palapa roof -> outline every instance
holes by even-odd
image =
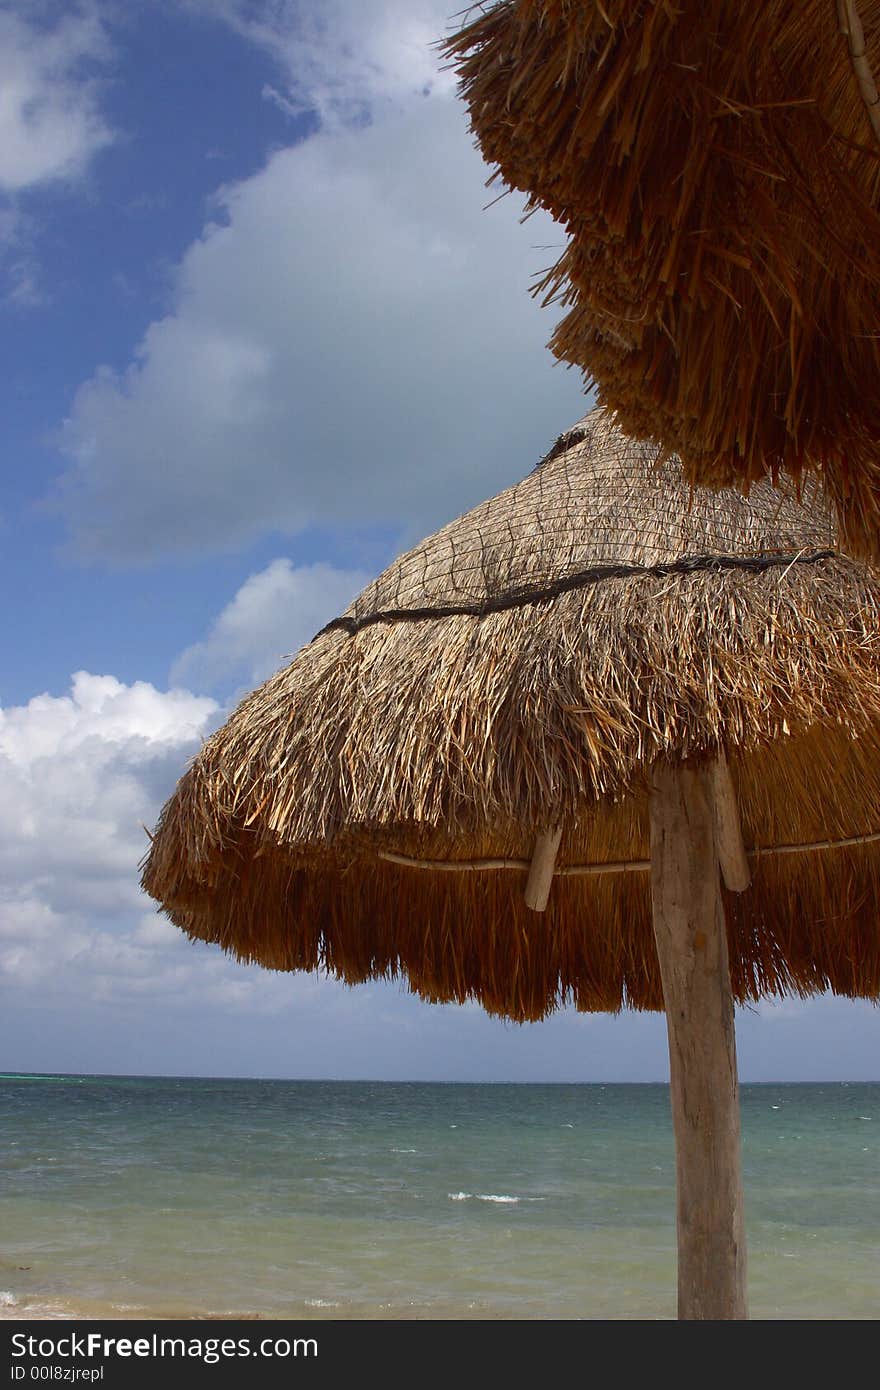
[[[680,453],[690,480],[713,485],[743,484],[778,469],[823,471],[850,551],[880,558],[880,106],[874,78],[880,78],[880,0],[673,0],[504,0],[469,10],[466,26],[447,43],[483,154],[506,182],[552,213],[571,234],[569,247],[537,288],[569,309],[550,343],[557,356],[581,367],[626,431]]]
[[[656,760],[703,760],[725,751],[738,791],[754,883],[743,895],[725,895],[734,993],[741,1002],[774,991],[880,995],[880,581],[871,571],[835,550],[833,519],[815,486],[801,505],[791,489],[691,493],[674,458],[658,464],[654,448],[628,440],[599,409],[568,431],[523,481],[450,524],[396,561],[284,668],[249,696],[204,746],[164,809],[144,869],[144,885],[185,932],[282,971],[322,967],[347,982],[402,975],[428,1000],[478,999],[490,1010],[519,1020],[540,1017],[566,999],[585,1010],[663,1007],[649,909],[647,785]],[[561,823],[564,829],[546,913],[527,910],[522,893],[537,834]]]

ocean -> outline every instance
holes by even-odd
[[[0,1076],[2,1179],[0,1183],[0,1315],[10,1318],[264,1317],[306,1319],[665,1319],[675,1317],[675,1176],[668,1089],[662,1085],[546,1085],[316,1082],[89,1076]],[[751,1312],[760,1319],[876,1319],[880,1307],[880,1084],[748,1084],[741,1089]]]

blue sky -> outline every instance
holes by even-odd
[[[478,1008],[429,1007],[392,985],[348,989],[325,979],[271,975],[184,940],[138,892],[137,869],[149,827],[189,757],[242,692],[273,671],[403,547],[518,478],[587,407],[578,377],[554,364],[544,346],[554,322],[526,293],[532,277],[557,257],[563,235],[546,217],[521,222],[520,200],[494,203],[461,106],[433,48],[456,8],[433,0],[11,0],[0,0],[0,386],[4,432],[0,557],[5,659],[0,667],[0,1065],[3,1069],[506,1080],[657,1080],[667,1075],[663,1017],[561,1015],[524,1029],[489,1020]],[[876,1078],[880,1016],[870,1005],[823,999],[762,1004],[737,1022],[744,1079]]]

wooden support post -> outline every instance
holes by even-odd
[[[562,834],[562,828],[560,827],[538,836],[534,849],[524,895],[527,907],[536,912],[543,912],[546,908],[553,877],[556,858]]]
[[[682,1319],[746,1319],[746,1265],[741,1168],[739,1109],[733,1005],[719,876],[713,798],[709,774],[692,768],[656,768],[650,798],[652,909],[669,1035],[672,1113],[676,1145],[678,1252],[678,1316]]]
[[[725,885],[730,891],[741,893],[751,885],[751,874],[742,834],[741,822],[736,795],[727,761],[723,753],[709,766],[709,777],[714,805],[716,839],[719,862]]]

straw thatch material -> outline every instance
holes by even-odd
[[[626,431],[680,453],[691,481],[741,486],[776,470],[823,472],[850,552],[880,557],[880,113],[875,80],[880,78],[880,0],[760,0],[506,0],[481,12],[447,43],[483,154],[506,181],[563,222],[571,244],[537,289],[570,308],[550,344],[557,356],[581,367]]]
[[[658,465],[653,448],[630,441],[597,410],[568,432],[524,481],[446,527],[397,561],[291,662],[247,699],[203,748],[164,810],[144,869],[144,885],[182,929],[250,961],[285,970],[323,968],[349,982],[400,974],[432,1001],[477,998],[490,1010],[517,1019],[538,1018],[566,999],[585,1010],[663,1007],[649,908],[647,776],[656,759],[706,759],[726,749],[740,800],[754,886],[726,899],[734,994],[740,1001],[777,991],[880,995],[880,842],[880,776],[880,581],[866,568],[835,552],[833,521],[815,488],[805,504],[762,483],[746,499],[736,491],[691,493],[674,459]],[[522,897],[537,833],[560,824],[564,829],[546,913],[529,912]],[[779,848],[831,840],[827,849]]]

